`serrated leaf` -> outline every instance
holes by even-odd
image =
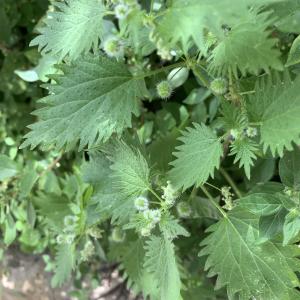
[[[214,132],[208,127],[201,123],[201,125],[194,123],[194,128],[188,128],[179,139],[183,144],[175,148],[178,150],[172,154],[178,158],[171,163],[173,167],[169,174],[172,184],[179,188],[183,187],[184,190],[195,184],[200,185],[206,182],[209,176],[213,176],[215,168],[218,168],[220,163],[220,159],[223,153],[222,145]]]
[[[296,143],[300,141],[300,124],[298,121],[300,113],[300,96],[299,92],[300,76],[292,81],[287,73],[282,76],[267,77],[259,80],[258,81],[255,88],[255,93],[248,97],[248,111],[251,117],[250,121],[261,122],[260,131],[262,142],[265,153],[269,147],[274,156],[276,152],[282,157],[284,149],[292,150],[292,142]]]
[[[295,146],[293,151],[287,152],[284,155],[280,160],[279,163],[279,172],[280,178],[283,184],[287,186],[295,189],[298,190],[300,189],[300,149],[296,146]]]
[[[65,0],[61,2],[57,1],[53,2],[56,11],[49,11],[44,21],[44,26],[39,29],[40,35],[33,39],[29,46],[34,46],[38,45],[40,50],[43,54],[50,53],[53,55],[58,55],[62,60],[67,54],[72,61],[83,53],[87,53],[92,47],[96,49],[99,44],[99,39],[102,35],[103,29],[103,18],[105,10],[102,1],[96,0]]]
[[[146,254],[144,266],[148,272],[154,276],[157,288],[159,291],[159,299],[170,300],[180,300],[180,291],[181,285],[180,276],[177,264],[175,255],[174,246],[171,241],[163,237],[153,236],[146,242],[145,251],[146,249]]]
[[[283,247],[270,241],[260,244],[257,243],[259,238],[258,223],[258,217],[240,208],[236,208],[229,213],[227,218],[223,219],[209,228],[210,235],[201,243],[204,247],[199,255],[208,255],[205,269],[210,271],[210,275],[218,275],[216,289],[227,285],[227,292],[230,300],[237,296],[240,300],[247,300],[251,298],[264,299],[287,299],[291,300],[299,298],[299,293],[295,288],[299,286],[299,280],[294,272],[295,268],[292,264],[299,265],[299,260],[295,257],[299,255],[299,250],[297,246]]]
[[[231,27],[234,24],[238,24],[241,16],[248,13],[248,7],[255,6],[259,6],[278,1],[260,0],[247,0],[243,1],[237,0],[226,0],[222,1],[214,0],[189,0],[185,1],[179,0],[173,0],[172,3],[164,13],[161,19],[159,20],[158,25],[154,33],[154,37],[158,39],[162,39],[165,44],[173,46],[180,42],[186,52],[193,44],[196,44],[200,50],[206,53],[206,48],[204,36],[204,31],[209,29],[213,34],[218,35],[223,31],[222,26],[226,24]]]
[[[55,274],[51,282],[52,287],[58,287],[60,286],[66,281],[70,278],[72,270],[73,270],[75,263],[75,254],[74,245],[70,244],[62,244],[57,247],[57,252],[55,258]]]
[[[254,164],[254,160],[256,160],[256,156],[255,151],[259,150],[258,149],[257,144],[251,140],[247,138],[242,138],[244,139],[238,139],[233,142],[230,146],[230,155],[235,155],[234,163],[239,162],[239,168],[244,167],[245,173],[248,179],[250,179],[250,172],[251,168]]]
[[[96,56],[89,55],[80,58],[70,66],[65,65],[61,67],[65,75],[58,75],[54,77],[58,84],[48,85],[50,95],[40,101],[47,105],[33,113],[39,117],[38,123],[28,126],[33,130],[24,136],[26,139],[21,146],[23,148],[30,145],[33,148],[40,144],[47,146],[54,144],[59,149],[66,145],[68,146],[80,141],[80,149],[87,145],[91,146],[101,141],[105,141],[114,133],[120,135],[125,127],[131,127],[131,116],[139,114],[139,98],[143,97],[145,90],[145,84],[143,79],[133,77],[124,64],[102,56]]]
[[[244,75],[248,72],[252,74],[257,74],[262,70],[268,72],[270,68],[282,70],[282,64],[279,58],[281,53],[273,47],[278,43],[276,39],[269,38],[270,32],[265,29],[272,24],[273,20],[268,18],[270,13],[258,14],[250,13],[243,19],[229,30],[229,32],[224,34],[224,36],[220,43],[214,48],[210,57],[209,58],[210,65],[209,66],[210,71],[219,75],[223,75],[231,73],[238,77],[238,70]]]
[[[117,142],[116,147],[115,145],[114,153],[111,159],[113,163],[111,166],[112,171],[112,178],[114,186],[116,187],[118,191],[127,197],[138,196],[142,195],[146,191],[148,190],[151,185],[150,180],[150,169],[146,160],[138,149],[134,149],[123,142]]]

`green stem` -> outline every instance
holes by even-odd
[[[179,62],[177,63],[163,67],[162,68],[151,71],[148,72],[141,75],[136,76],[135,78],[137,79],[141,79],[146,77],[150,77],[162,72],[164,72],[174,68],[186,66],[186,62]]]
[[[242,198],[242,194],[235,183],[225,169],[221,168],[220,167],[220,172],[224,177],[229,184],[232,188],[238,197],[238,198]]]
[[[162,198],[151,188],[149,186],[148,190],[160,201],[160,204],[164,202]]]
[[[194,65],[192,68],[194,73],[202,83],[205,87],[209,89],[210,85],[210,83],[204,75],[203,77],[203,74],[196,69]],[[202,68],[204,68],[200,65],[197,65]]]
[[[200,186],[200,188],[210,201],[218,210],[221,213],[223,217],[227,218],[227,214],[226,213],[221,207],[219,204],[217,204],[212,196],[204,186]]]
[[[207,182],[203,183],[219,191],[220,193],[221,191],[221,189],[215,186],[214,185]]]

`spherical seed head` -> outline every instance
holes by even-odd
[[[75,238],[75,235],[73,234],[69,234],[65,236],[67,237],[65,239],[67,244],[72,244]]]
[[[147,198],[143,196],[138,196],[140,197],[136,198],[134,203],[135,207],[138,211],[143,211],[147,210],[149,206],[149,202]]]
[[[128,5],[124,4],[121,3],[121,4],[116,5],[116,6],[114,10],[116,17],[120,20],[122,20],[126,18],[130,12],[130,9]]]
[[[110,57],[121,58],[124,54],[124,47],[122,41],[117,37],[113,36],[106,39],[103,44],[103,49],[108,56]]]
[[[252,138],[256,136],[257,136],[257,129],[254,127],[250,127],[246,128],[246,136],[250,137],[248,138]]]
[[[151,229],[147,227],[143,228],[142,228],[140,232],[141,234],[141,235],[145,237],[150,236],[151,232]]]
[[[163,99],[166,99],[170,97],[172,93],[172,87],[169,81],[165,80],[161,82],[156,86],[158,96]]]
[[[214,94],[219,95],[223,95],[227,92],[228,88],[228,83],[226,79],[222,78],[217,78],[213,80],[210,85],[210,88]]]
[[[150,220],[151,218],[152,223],[156,224],[157,223],[161,220],[161,213],[159,209],[152,209],[154,210],[149,210]]]
[[[186,218],[190,216],[192,211],[190,205],[186,202],[179,202],[176,207],[177,211],[179,216],[183,218]]]
[[[91,256],[93,256],[95,252],[95,248],[92,242],[91,241],[87,241],[83,249],[80,253],[81,254],[81,258],[83,261],[87,261],[89,260]]]
[[[56,241],[58,244],[62,244],[66,242],[65,236],[61,234],[60,234],[56,237]]]

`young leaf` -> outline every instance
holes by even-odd
[[[208,127],[203,124],[200,125],[195,123],[193,128],[188,128],[179,139],[183,144],[175,148],[178,150],[173,154],[178,158],[170,164],[174,167],[169,173],[171,182],[177,187],[183,187],[184,190],[195,184],[200,185],[206,182],[209,176],[213,176],[214,169],[219,167],[221,157],[223,153],[222,145],[214,132]]]
[[[238,139],[233,142],[230,146],[230,155],[235,155],[234,163],[239,162],[239,167],[244,167],[245,172],[248,179],[250,179],[250,172],[251,168],[254,164],[254,162],[252,162],[256,159],[256,155],[255,152],[258,148],[256,143],[251,140],[247,138],[242,138],[244,139]]]
[[[0,181],[2,181],[9,178],[14,176],[18,173],[17,164],[7,156],[2,154],[0,156]]]
[[[300,189],[300,150],[298,146],[295,146],[293,151],[289,152],[286,152],[279,162],[279,172],[280,178],[283,184],[287,186],[295,189],[298,190]]]
[[[180,291],[181,285],[180,276],[177,264],[175,255],[174,246],[170,240],[164,237],[152,236],[147,243],[145,248],[146,252],[146,256],[144,266],[149,273],[153,274],[159,291],[159,299],[170,300],[180,300]]]
[[[72,270],[73,270],[75,262],[75,259],[74,246],[70,244],[62,244],[57,247],[57,251],[55,259],[55,274],[53,278],[52,279],[51,284],[54,288],[55,287],[61,286],[64,282],[70,278]]]
[[[40,35],[33,39],[29,46],[39,46],[39,50],[43,54],[50,53],[53,55],[57,54],[61,60],[68,55],[71,60],[75,59],[83,53],[87,53],[92,47],[97,48],[99,43],[99,39],[102,35],[103,29],[103,17],[105,10],[102,1],[96,0],[67,0],[60,2],[56,1],[52,4],[57,8],[54,12],[49,12],[44,20],[45,26],[39,28]]]
[[[70,66],[65,65],[61,67],[65,75],[54,76],[57,84],[47,86],[51,94],[40,101],[47,106],[34,112],[40,119],[37,123],[29,126],[32,130],[25,137],[26,139],[21,146],[23,148],[30,145],[33,148],[40,144],[47,146],[54,144],[59,149],[66,145],[70,145],[80,140],[80,150],[86,145],[91,146],[100,141],[106,140],[114,133],[121,134],[124,128],[131,126],[131,117],[132,113],[137,115],[139,111],[139,98],[143,97],[145,90],[145,84],[143,79],[134,78],[123,64],[103,56],[95,56],[89,55],[80,58]]]
[[[210,276],[218,275],[216,288],[227,286],[228,297],[232,299],[237,296],[240,300],[247,300],[251,298],[264,299],[287,299],[291,300],[299,298],[300,294],[295,288],[299,286],[299,281],[293,270],[292,262],[298,265],[300,261],[294,257],[299,255],[300,250],[295,245],[289,248],[280,246],[269,241],[258,245],[257,241],[259,237],[258,224],[258,217],[242,209],[236,208],[228,216],[209,228],[210,235],[201,243],[206,247],[200,253],[200,255],[208,255],[206,265],[206,269],[210,269]]]
[[[294,214],[294,212],[291,212],[286,216],[285,221],[283,227],[283,246],[285,246],[288,244],[299,234],[300,230],[300,219],[299,214]]]
[[[260,79],[256,85],[254,94],[250,95],[248,99],[248,110],[252,120],[256,122],[261,122],[260,130],[261,140],[265,153],[269,147],[273,155],[277,152],[282,157],[284,149],[292,150],[292,142],[296,143],[300,141],[300,123],[298,122],[300,111],[300,96],[299,92],[300,76],[298,76],[293,82],[287,73],[282,76],[275,76],[274,79],[268,77],[264,79]]]

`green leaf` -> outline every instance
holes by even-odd
[[[283,247],[278,244],[274,244],[270,241],[260,244],[257,243],[259,238],[258,223],[258,217],[242,209],[236,208],[229,213],[228,216],[212,226],[207,230],[211,233],[202,243],[204,247],[199,255],[208,255],[205,268],[210,270],[209,275],[211,276],[218,275],[216,289],[227,285],[227,291],[229,299],[234,299],[247,300],[251,298],[262,299],[287,299],[291,300],[298,299],[300,295],[294,288],[299,286],[299,281],[294,271],[299,264],[299,259],[295,258],[300,252],[297,246]]]
[[[80,56],[80,54],[89,52],[92,47],[95,49],[99,46],[99,38],[101,38],[103,30],[103,17],[105,10],[101,0],[91,0],[87,1],[83,0],[67,0],[62,2],[56,1],[52,4],[56,7],[55,11],[49,11],[45,19],[44,20],[45,26],[39,28],[40,35],[33,39],[29,46],[39,46],[39,51],[42,51],[42,54],[50,53],[53,55],[58,54],[61,60],[68,55],[71,60],[75,59]]]
[[[277,42],[276,39],[269,38],[270,32],[265,30],[273,21],[272,19],[268,19],[270,13],[259,14],[249,13],[227,33],[225,33],[220,43],[214,48],[210,57],[209,58],[210,63],[209,68],[211,72],[223,75],[231,73],[238,77],[238,70],[244,75],[248,72],[252,74],[257,74],[262,70],[268,72],[270,68],[282,70],[282,64],[279,58],[280,56],[280,52],[274,48]]]
[[[10,178],[14,176],[18,173],[17,164],[7,156],[2,154],[0,156],[0,181]]]
[[[112,177],[113,183],[119,192],[128,197],[133,196],[140,196],[151,187],[150,178],[150,170],[148,164],[146,160],[139,150],[134,149],[123,142],[117,142],[115,146],[114,153],[111,159],[113,163],[111,166],[112,171]]]
[[[3,240],[5,244],[5,245],[9,246],[15,239],[17,234],[15,221],[11,215],[12,214],[8,214],[4,223],[4,235]]]
[[[159,291],[159,299],[170,300],[177,300],[181,299],[180,294],[181,285],[180,276],[177,264],[175,255],[174,246],[171,241],[164,237],[152,236],[146,243],[145,249],[146,251],[146,256],[144,266],[148,272],[152,274],[155,279],[156,284]]]
[[[259,80],[258,81],[255,88],[255,93],[248,97],[247,109],[250,115],[250,122],[260,122],[261,124],[260,128],[261,140],[265,153],[269,147],[274,156],[276,152],[282,157],[284,149],[293,150],[292,142],[300,142],[300,124],[298,120],[300,113],[300,93],[299,95],[300,75],[293,82],[286,72],[283,76],[275,75],[274,77],[268,76]]]
[[[38,175],[38,174],[33,167],[32,165],[30,169],[30,167],[25,169],[20,180],[20,195],[23,197],[27,197],[30,193],[33,187],[39,176]]]
[[[300,149],[296,146],[295,146],[293,151],[289,152],[286,152],[279,162],[279,172],[280,178],[283,184],[287,186],[295,189],[298,190],[300,189]]]
[[[258,149],[257,144],[253,141],[248,138],[244,138],[242,139],[238,139],[233,142],[230,146],[230,155],[235,155],[234,163],[239,162],[239,168],[244,167],[245,172],[248,179],[250,179],[250,172],[251,168],[254,164],[254,160],[256,159],[256,155],[255,153]]]
[[[201,125],[194,123],[194,128],[188,128],[179,139],[183,144],[175,148],[178,150],[172,154],[178,158],[170,164],[174,167],[169,173],[172,184],[177,187],[183,186],[184,190],[195,184],[200,185],[206,182],[209,176],[213,176],[215,168],[218,168],[220,164],[220,159],[223,153],[223,150],[220,141],[214,132],[208,127],[201,123]]]
[[[244,197],[240,199],[238,205],[243,208],[249,210],[250,212],[259,216],[267,216],[272,215],[277,212],[281,209],[282,205],[281,199],[279,195],[272,194],[266,193],[255,193]]]
[[[289,53],[288,58],[286,65],[287,66],[296,65],[294,64],[300,63],[300,36],[299,36],[294,40]]]
[[[57,251],[55,259],[55,274],[51,282],[52,287],[58,287],[62,285],[62,284],[70,278],[72,270],[73,270],[75,263],[75,252],[74,245],[70,244],[62,244],[57,247]]]
[[[40,144],[47,146],[54,144],[59,149],[65,145],[70,146],[80,140],[80,149],[87,145],[91,146],[101,141],[105,141],[114,133],[120,135],[125,127],[131,127],[131,117],[133,112],[136,116],[139,112],[139,98],[143,97],[146,91],[144,79],[134,78],[123,64],[103,56],[95,56],[89,55],[79,59],[70,66],[64,65],[61,68],[65,75],[56,75],[55,79],[58,84],[48,85],[50,95],[40,100],[47,105],[33,113],[39,117],[39,122],[29,126],[32,130],[25,137],[26,139],[20,148],[23,148],[30,145],[33,148]]]
[[[205,30],[209,29],[213,34],[218,35],[222,34],[223,31],[222,26],[226,24],[231,27],[234,24],[239,24],[240,17],[248,13],[248,7],[253,6],[259,6],[278,1],[260,0],[247,0],[243,1],[237,0],[226,0],[222,1],[214,0],[189,0],[185,1],[179,0],[173,0],[172,3],[164,13],[162,17],[159,21],[153,36],[158,39],[162,39],[164,43],[174,47],[179,41],[186,52],[193,44],[196,44],[200,50],[206,53],[206,48],[204,36]]]
[[[287,210],[283,208],[280,208],[274,215],[262,216],[259,220],[259,232],[260,236],[264,242],[267,239],[271,239],[281,232],[282,232],[283,227],[285,219],[285,217],[287,214]]]

